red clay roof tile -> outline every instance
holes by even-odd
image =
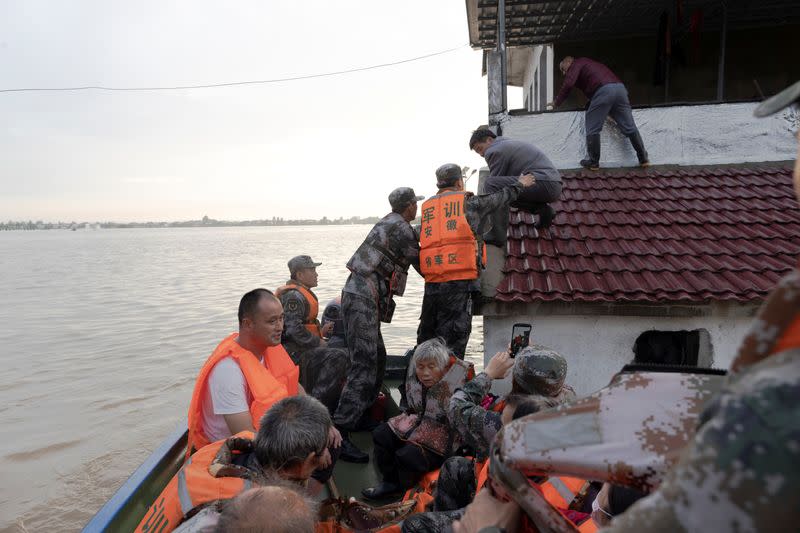
[[[554,225],[540,236],[533,226],[533,215],[512,209],[503,279],[497,289],[496,299],[508,302],[558,301],[573,302],[667,302],[706,303],[712,301],[754,302],[762,299],[778,279],[794,267],[800,248],[800,213],[792,186],[791,169],[785,166],[743,165],[736,167],[709,167],[670,169],[622,169],[590,173],[579,171],[565,174],[561,201],[553,205],[559,213]]]

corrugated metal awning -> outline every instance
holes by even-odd
[[[679,5],[682,13],[677,30],[689,25],[692,11],[702,9],[704,30],[719,29],[722,20],[723,4],[727,4],[728,30],[800,24],[800,0],[688,0],[666,1],[657,0],[506,0],[506,43],[509,47],[562,42],[596,40],[657,34],[660,14],[667,9],[674,17]],[[487,49],[496,47],[498,0],[466,0],[470,42],[475,49]]]

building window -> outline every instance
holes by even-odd
[[[710,367],[713,361],[711,341],[708,331],[704,329],[689,331],[661,331],[653,330],[642,333],[636,340],[633,347],[634,357],[633,363],[650,363],[689,366]]]

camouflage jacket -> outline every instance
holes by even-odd
[[[492,380],[485,372],[481,372],[477,376],[455,392],[450,400],[448,411],[448,417],[451,427],[460,434],[463,443],[474,449],[477,457],[481,460],[488,456],[489,446],[502,426],[501,413],[485,409],[481,406],[481,402],[491,388]]]
[[[465,217],[474,235],[480,237],[491,229],[491,213],[503,209],[507,209],[509,202],[516,200],[522,190],[522,186],[518,182],[490,194],[480,195],[467,194],[465,200]],[[425,294],[438,294],[456,291],[480,291],[480,284],[479,280],[461,280],[438,283],[425,283]],[[452,189],[441,189],[439,193],[451,190]]]
[[[388,422],[389,426],[399,437],[424,446],[441,455],[448,455],[461,446],[458,432],[453,431],[448,421],[448,407],[453,391],[460,387],[475,374],[472,364],[451,356],[451,365],[439,382],[426,389],[417,378],[415,368],[410,364],[406,381],[406,397],[409,407],[408,412],[392,417]]]
[[[393,271],[407,271],[411,265],[419,272],[419,245],[417,236],[411,226],[400,214],[392,212],[385,216],[371,229],[366,238],[348,262],[347,267],[351,273],[342,292],[380,300],[388,296],[390,279]]]
[[[309,304],[301,293],[295,289],[288,289],[279,296],[284,310],[284,328],[282,342],[288,353],[295,359],[294,354],[318,347],[320,343],[320,338],[309,331],[305,326],[305,321],[308,314],[308,308]],[[308,289],[313,294],[312,290]]]
[[[701,414],[698,430],[676,467],[671,470],[657,491],[639,502],[613,521],[609,531],[620,532],[646,531],[671,532],[715,531],[762,532],[797,530],[800,516],[800,366],[800,274],[796,271],[781,281],[760,310],[733,363],[726,383]]]

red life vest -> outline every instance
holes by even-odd
[[[251,481],[236,477],[214,477],[209,472],[209,467],[226,440],[221,440],[201,448],[190,458],[170,481],[146,512],[144,517],[137,527],[134,533],[145,533],[150,532],[169,533],[175,529],[192,509],[205,503],[232,498],[251,487]],[[252,432],[242,431],[235,436],[252,440],[255,436]]]
[[[319,310],[318,300],[315,294],[310,290],[301,284],[294,280],[289,280],[286,284],[276,289],[274,295],[280,299],[282,294],[289,290],[294,289],[301,293],[307,303],[308,311],[303,323],[306,329],[315,336],[321,338],[322,336],[319,322],[317,318]]]
[[[459,280],[472,280],[479,278],[480,270],[485,264],[485,248],[480,246],[467,221],[465,211],[465,201],[466,193],[462,191],[442,191],[422,204],[420,239],[420,269],[426,281],[435,283]]]
[[[241,347],[236,340],[238,333],[233,333],[223,340],[206,361],[197,378],[189,408],[188,419],[189,438],[188,445],[188,453],[209,444],[202,422],[203,416],[203,402],[210,372],[222,358],[231,357],[239,366],[244,376],[253,399],[249,408],[253,427],[258,430],[261,417],[273,404],[285,397],[296,395],[298,391],[299,370],[281,345],[270,347],[264,353],[264,363],[260,362],[251,352]]]

